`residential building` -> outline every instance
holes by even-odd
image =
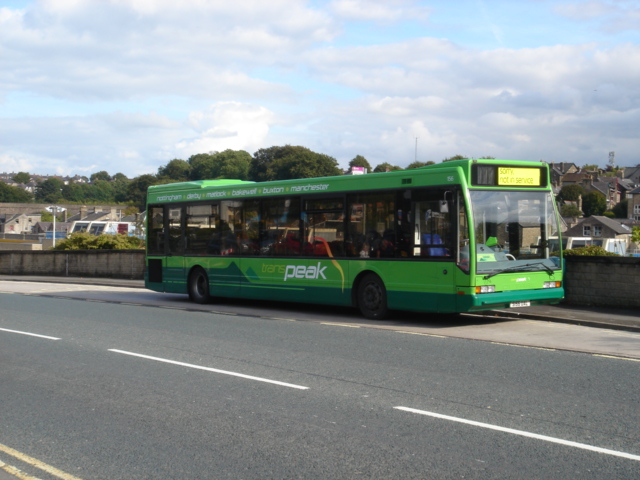
[[[587,245],[598,245],[603,247],[608,251],[623,254],[627,251],[631,243],[631,239],[632,227],[618,220],[602,216],[591,215],[593,216],[584,218],[576,225],[568,229],[563,233],[563,237],[568,238],[579,238],[581,243],[571,242],[568,248]]]

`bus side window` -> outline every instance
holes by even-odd
[[[169,209],[169,216],[168,220],[169,228],[168,230],[169,234],[169,252],[174,255],[183,255],[185,248],[185,238],[183,234],[183,227],[184,207],[174,207]]]
[[[149,223],[148,221],[147,245],[148,253],[151,255],[165,255],[165,241],[164,216],[164,207],[150,207],[148,213]]]
[[[401,256],[394,222],[395,216],[395,192],[385,193],[379,192],[374,194],[369,193],[349,195],[347,199],[347,210],[349,214],[347,226],[348,237],[345,243],[346,256],[369,258],[379,258]]]

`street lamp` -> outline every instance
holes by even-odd
[[[56,206],[57,205],[54,205],[50,206],[45,208],[45,209],[53,214],[53,246],[55,249],[56,243],[56,215],[58,211],[63,212],[66,210],[65,208]]]

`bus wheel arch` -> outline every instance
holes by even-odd
[[[387,294],[385,285],[381,278],[374,272],[368,271],[361,274],[357,279],[355,287],[354,303],[360,311],[364,317],[368,319],[379,320],[386,318],[388,314]]]
[[[188,278],[188,283],[187,287],[188,289],[189,299],[194,302],[200,304],[208,304],[211,300],[209,278],[204,268],[197,266],[190,271]]]

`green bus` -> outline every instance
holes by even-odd
[[[541,162],[481,159],[451,161],[412,170],[255,183],[230,179],[183,182],[149,187],[147,202],[147,244],[146,287],[155,291],[188,294],[192,302],[205,303],[216,297],[275,300],[357,307],[366,318],[382,319],[392,310],[449,313],[458,313],[556,303],[563,298],[562,259],[551,255],[548,239],[559,236],[559,219],[550,185],[548,164]]]

